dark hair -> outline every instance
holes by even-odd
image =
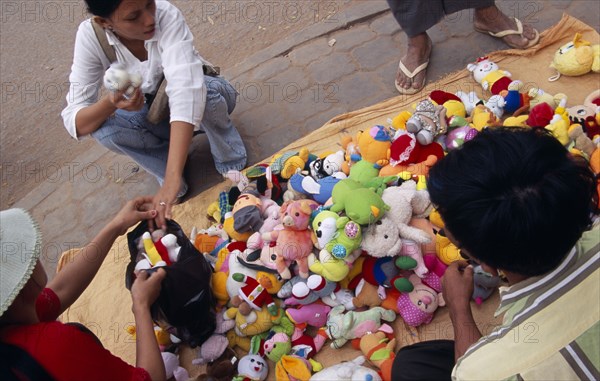
[[[93,15],[98,16],[104,18],[109,18],[121,3],[124,0],[84,0],[87,6],[88,12]]]
[[[461,247],[472,257],[494,267],[528,276],[541,275],[557,267],[591,223],[591,215],[597,208],[596,177],[585,160],[574,158],[557,140],[542,129],[526,129],[509,127],[486,129],[460,148],[451,152],[431,168],[427,185],[432,201],[437,207],[447,228]]]

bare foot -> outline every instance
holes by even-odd
[[[428,35],[424,32],[414,37],[408,38],[408,46],[406,54],[400,60],[411,73],[422,64],[428,61],[431,53],[432,46],[432,42]],[[408,77],[400,70],[398,70],[396,78],[396,84],[404,89],[412,88],[417,90],[423,87],[426,77],[426,72],[424,69],[412,79]]]
[[[480,31],[496,33],[506,30],[517,30],[517,25],[514,19],[507,16],[495,6],[480,8],[475,9],[474,28]],[[511,47],[519,49],[527,48],[531,41],[535,39],[537,34],[534,28],[529,25],[523,24],[523,34],[512,34],[502,37],[505,43]]]

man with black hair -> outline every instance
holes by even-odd
[[[500,128],[485,130],[461,148],[453,151],[431,169],[427,185],[431,198],[443,218],[447,237],[460,248],[463,255],[493,274],[502,271],[510,286],[500,288],[500,305],[496,313],[504,313],[503,323],[483,338],[475,323],[470,305],[473,288],[473,268],[465,261],[455,262],[449,266],[443,278],[443,292],[454,328],[455,341],[442,340],[423,342],[400,349],[394,364],[393,379],[491,379],[600,379],[600,225],[591,223],[598,201],[596,186],[598,180],[585,161],[573,157],[555,138],[538,129]]]

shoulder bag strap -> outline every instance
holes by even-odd
[[[96,22],[94,18],[92,18],[91,21],[94,31],[103,51],[111,63],[117,61],[115,50],[114,48],[108,41],[105,30]]]

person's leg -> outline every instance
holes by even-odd
[[[424,85],[426,77],[425,65],[428,61],[431,53],[432,43],[426,32],[428,29],[438,23],[444,15],[443,5],[441,1],[401,0],[387,0],[394,16],[406,34],[408,39],[408,45],[406,53],[400,60],[400,66],[404,65],[405,71],[399,67],[396,77],[396,86],[400,92],[409,93],[413,93],[421,89]],[[407,73],[414,73],[413,77]],[[424,68],[418,71],[419,66]]]
[[[434,340],[419,343],[401,348],[396,355],[392,369],[392,380],[396,381],[407,380],[450,380],[455,361],[454,356],[454,341],[448,340]]]
[[[489,33],[497,33],[508,30],[517,30],[518,26],[515,18],[510,18],[497,8],[492,0],[492,4],[487,6],[478,4],[474,14],[474,20],[473,24],[475,29],[480,32]],[[530,25],[522,25],[522,34],[515,33],[504,36],[498,36],[508,45],[513,48],[524,49],[536,44],[540,34]]]
[[[144,169],[155,177],[161,185],[164,179],[168,155],[170,126],[167,120],[155,126],[146,120],[147,106],[145,105],[141,112],[130,112],[119,110],[112,116],[108,118],[100,128],[91,134],[98,142],[113,152],[129,156]]]
[[[205,132],[210,144],[211,153],[214,159],[216,168],[219,173],[224,174],[230,170],[242,170],[246,164],[247,156],[244,144],[239,133],[232,123],[229,115],[235,107],[236,103],[237,93],[231,84],[221,77],[204,76],[205,82],[207,89],[207,96],[206,105],[203,118],[201,124],[201,129]]]

